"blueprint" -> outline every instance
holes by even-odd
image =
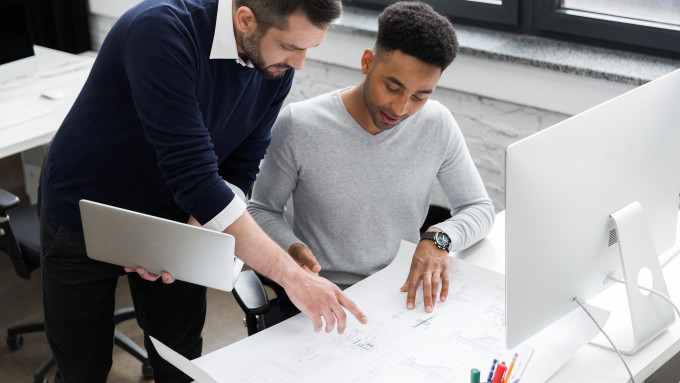
[[[319,382],[319,370],[323,365],[324,381],[351,382],[391,382],[407,380],[434,382],[468,381],[471,368],[488,371],[493,359],[510,361],[514,352],[504,349],[504,298],[504,279],[501,275],[452,258],[449,296],[445,302],[437,302],[432,313],[425,313],[421,291],[417,293],[416,310],[406,310],[406,295],[392,286],[383,285],[383,291],[373,291],[374,301],[362,301],[361,308],[370,307],[368,325],[352,325],[342,334],[334,333],[311,337],[286,349],[266,362],[255,366],[238,377],[237,382]],[[413,251],[406,246],[403,250],[408,261]],[[347,291],[350,296],[358,288]]]
[[[425,382],[469,382],[471,368],[479,369],[484,382],[494,359],[510,364],[514,354],[519,354],[508,382],[545,382],[575,350],[595,335],[581,316],[570,315],[563,327],[541,332],[541,342],[524,344],[512,350],[505,349],[505,297],[504,276],[456,258],[451,258],[449,295],[445,302],[437,301],[432,314],[424,311],[421,290],[417,296],[414,310],[406,310],[406,293],[399,292],[399,287],[404,283],[416,245],[403,240],[398,255],[389,266],[345,291],[369,317],[364,326],[348,314],[348,327],[343,334],[313,332],[311,321],[301,314],[257,334],[191,361],[181,358],[166,347],[159,351],[162,356],[199,382],[283,383],[326,382],[348,382],[363,383],[412,381]],[[556,346],[563,334],[572,344],[568,347]]]

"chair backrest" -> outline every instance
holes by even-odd
[[[22,278],[26,279],[30,279],[30,275],[33,270],[40,266],[39,223],[37,207],[33,205],[25,208],[13,209],[18,206],[20,201],[18,197],[0,188],[0,250],[9,255],[16,273]],[[10,209],[12,218],[10,221]]]

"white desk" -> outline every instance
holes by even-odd
[[[54,109],[53,113],[7,128],[0,129],[0,158],[21,152],[34,147],[49,143],[73,104],[87,78],[93,59],[87,58],[90,64],[76,70],[56,75],[32,79],[24,81],[18,87],[0,91],[0,115],[25,106],[41,104]],[[35,53],[45,68],[52,62],[64,62],[69,56],[79,59],[86,59],[85,57],[73,55],[42,47],[36,46]],[[50,100],[40,96],[41,92],[48,89],[58,89],[64,93],[64,97],[57,100]]]
[[[307,319],[299,316],[209,354],[191,361],[178,357],[171,352],[166,354],[179,367],[201,382],[229,382],[239,375],[246,382],[255,382],[274,373],[279,381],[294,381],[298,374],[293,364],[302,361],[310,365],[298,364],[310,368],[317,364],[339,368],[330,375],[336,380],[346,372],[338,360],[348,359],[334,347],[328,355],[317,351],[332,343],[323,339],[329,334],[319,334],[314,338],[306,336],[311,330],[311,325]],[[548,379],[549,383],[577,382],[620,383],[629,382],[629,376],[616,353],[596,346],[585,344],[578,349],[573,356]],[[680,351],[680,321],[676,321],[673,326],[648,344],[634,355],[624,356],[638,383],[642,382]],[[496,224],[488,237],[469,249],[454,255],[469,262],[503,274],[505,269],[504,248],[505,217],[503,212],[497,215]],[[402,260],[396,267],[394,262],[382,271],[382,279],[368,278],[355,286],[368,291],[382,291],[386,283],[396,289],[406,273],[410,259]],[[680,297],[680,278],[674,277],[680,274],[680,257],[675,256],[663,267],[671,297],[677,302]],[[386,366],[396,366],[386,355],[382,358],[371,355],[371,370],[361,366],[364,371],[387,371],[381,363],[392,363]],[[361,308],[367,294],[354,294],[353,298]],[[371,349],[374,344],[369,335],[365,336]],[[383,339],[375,343],[378,351],[382,342],[390,342]],[[420,369],[418,363],[411,364],[409,359],[403,362]],[[284,356],[273,364],[274,355]],[[680,243],[670,252],[677,254]],[[412,381],[403,376],[396,381]],[[357,381],[371,381],[372,376]],[[444,358],[452,359],[448,352]],[[360,341],[367,342],[362,334]],[[383,297],[393,302],[393,297]],[[365,311],[375,308],[369,305]],[[437,348],[436,338],[432,346]],[[473,366],[484,369],[489,366]],[[248,374],[241,375],[245,369]],[[213,378],[205,376],[208,372]],[[433,366],[440,365],[434,361]],[[357,373],[350,370],[348,374]],[[379,329],[368,330],[379,332]]]
[[[579,349],[573,357],[556,372],[548,382],[554,383],[573,382],[623,383],[630,381],[629,376],[616,353],[597,346],[586,344]],[[676,321],[670,328],[633,355],[624,357],[634,375],[636,382],[642,382],[680,351],[680,321],[676,317]],[[505,237],[505,214],[502,212],[497,215],[494,227],[489,236],[471,248],[459,254],[460,258],[503,274],[505,273],[504,241]],[[680,256],[674,256],[663,268],[671,299],[680,303]],[[680,249],[680,215],[676,246],[664,255],[677,254]]]

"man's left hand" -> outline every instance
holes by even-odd
[[[449,255],[448,251],[438,248],[434,242],[429,240],[422,240],[418,245],[413,256],[409,274],[407,280],[400,290],[407,293],[407,308],[412,310],[415,306],[416,291],[421,281],[423,282],[423,294],[425,311],[429,313],[433,311],[440,285],[441,279],[441,288],[440,299],[442,302],[446,300],[449,288]]]
[[[135,272],[141,277],[146,280],[153,282],[160,278],[164,284],[168,284],[172,283],[176,280],[170,273],[163,271],[161,275],[158,275],[150,272],[143,267],[139,267],[135,269],[130,267],[124,267],[124,271],[128,273]]]

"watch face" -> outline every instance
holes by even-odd
[[[435,242],[438,248],[448,250],[451,242],[449,236],[442,232],[438,232],[435,236]]]

